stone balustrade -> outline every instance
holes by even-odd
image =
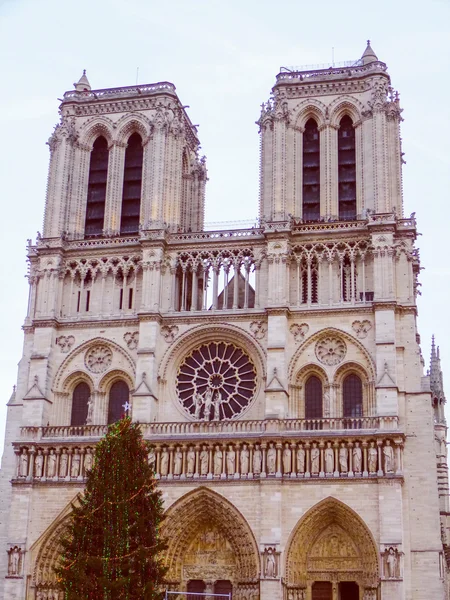
[[[249,437],[257,437],[262,434],[271,433],[282,435],[309,435],[311,431],[326,431],[342,433],[346,431],[398,431],[398,416],[371,416],[369,417],[323,418],[319,419],[281,419],[247,420],[201,421],[175,422],[140,423],[143,434],[146,439],[170,438],[177,439],[184,437],[203,435],[209,437],[220,434],[232,437],[238,434],[244,434]],[[85,425],[77,426],[21,427],[21,441],[35,441],[47,439],[76,439],[83,438],[98,439],[104,436],[108,429],[108,425]]]
[[[399,476],[403,475],[403,453],[404,437],[400,435],[387,437],[379,435],[359,436],[339,435],[329,436],[317,434],[299,437],[277,438],[267,435],[256,440],[242,436],[238,439],[224,441],[222,437],[199,441],[195,443],[165,443],[161,441],[149,442],[148,460],[153,467],[157,478],[163,482],[181,480],[251,480],[268,478],[311,479]],[[17,457],[17,468],[15,482],[82,482],[93,464],[94,446],[85,444],[69,444],[65,441],[58,443],[14,444]]]

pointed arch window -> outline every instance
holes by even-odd
[[[137,132],[130,136],[126,150],[125,157],[125,161],[121,217],[120,234],[124,235],[137,233],[139,230],[139,226],[141,199],[142,179],[143,154],[142,139]]]
[[[323,393],[321,380],[316,376],[312,375],[307,379],[305,386],[305,419],[315,419],[323,417]]]
[[[363,391],[361,378],[354,374],[350,374],[343,380],[343,417],[361,417],[363,414],[363,400],[362,393]]]
[[[123,407],[129,400],[129,389],[127,384],[123,381],[117,381],[110,387],[108,410],[108,425],[121,419],[125,411]]]
[[[355,131],[352,120],[347,114],[341,119],[338,134],[338,187],[339,219],[344,220],[352,220],[356,219],[356,162],[355,139]]]
[[[303,221],[315,221],[320,219],[320,141],[318,127],[316,121],[312,118],[307,121],[303,135]]]
[[[72,399],[71,422],[70,421],[71,426],[81,426],[86,424],[88,413],[88,402],[91,394],[89,386],[86,382],[80,382],[75,388],[73,392]]]
[[[109,152],[106,139],[101,135],[94,142],[90,160],[86,213],[85,224],[85,237],[102,235],[104,226],[104,221],[106,194]]]

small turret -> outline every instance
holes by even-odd
[[[430,364],[430,385],[432,396],[433,405],[437,422],[441,422],[445,421],[444,410],[444,405],[446,401],[443,386],[443,376],[441,368],[439,347],[436,348],[434,334],[432,337],[432,342]]]
[[[367,46],[361,58],[363,65],[369,64],[369,63],[373,62],[378,61],[378,57],[377,56],[371,47],[370,42],[370,40],[367,40]]]
[[[88,91],[92,90],[88,79],[86,75],[86,70],[83,70],[83,73],[81,77],[78,82],[73,84],[76,90],[80,92]]]

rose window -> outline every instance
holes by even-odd
[[[105,371],[111,364],[113,355],[111,349],[105,345],[101,344],[96,346],[95,346],[86,352],[85,359],[85,365],[91,372],[96,373],[101,373]]]
[[[248,407],[254,397],[256,390],[256,369],[247,353],[232,343],[218,342],[211,342],[202,345],[191,352],[184,360],[180,366],[177,375],[176,386],[179,399],[185,410],[193,417],[200,420],[219,420],[236,418]]]
[[[335,365],[341,362],[345,357],[347,350],[345,343],[341,338],[333,336],[329,336],[318,341],[315,349],[316,355],[320,362],[329,366]]]

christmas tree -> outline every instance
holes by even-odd
[[[162,553],[166,546],[159,533],[163,515],[161,493],[156,487],[153,470],[147,459],[149,448],[144,440],[138,424],[126,417],[109,427],[108,432],[97,446],[92,470],[88,473],[85,491],[78,496],[78,505],[74,505],[68,527],[62,540],[64,550],[60,565],[56,570],[60,586],[66,600],[159,600],[163,595],[161,590],[166,569],[163,565]]]

